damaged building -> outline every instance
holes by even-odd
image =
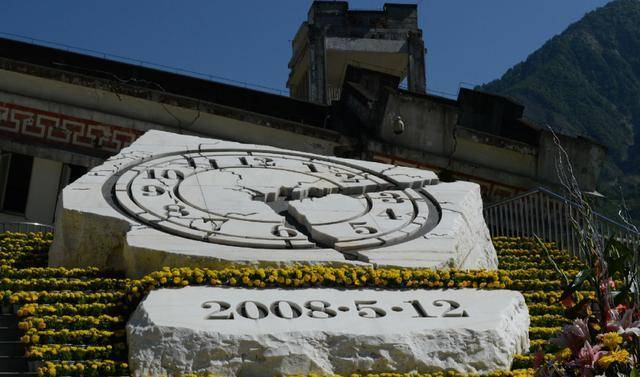
[[[52,225],[58,194],[63,187],[151,129],[204,136],[248,143],[266,144],[308,152],[370,160],[433,169],[444,180],[465,179],[481,184],[485,202],[492,202],[538,186],[558,188],[555,167],[556,148],[550,131],[523,118],[523,106],[508,98],[462,88],[454,99],[429,94],[425,76],[426,54],[415,5],[388,4],[380,11],[351,11],[346,2],[315,1],[292,42],[288,97],[106,58],[9,39],[0,39],[0,220],[5,221],[31,221]],[[598,172],[606,150],[600,145],[585,138],[560,135],[583,190],[596,190]]]

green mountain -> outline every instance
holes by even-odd
[[[607,196],[610,208],[620,199],[619,186],[623,190],[625,198],[632,210],[637,223],[640,219],[640,0],[616,0],[587,14],[580,20],[547,42],[524,61],[509,69],[500,79],[487,83],[477,89],[513,97],[526,106],[525,116],[543,125],[547,124],[566,133],[586,135],[604,144],[608,149],[609,158],[602,173],[599,190]]]

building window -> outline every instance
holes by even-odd
[[[69,178],[66,184],[68,184],[72,183],[82,176],[86,173],[87,173],[88,169],[87,167],[76,165],[68,165],[69,169]]]
[[[12,153],[8,157],[8,163],[3,164],[4,166],[9,165],[4,170],[0,172],[4,179],[4,188],[1,202],[2,206],[2,210],[13,213],[20,214],[24,214],[26,209],[33,162],[33,157],[25,155]]]

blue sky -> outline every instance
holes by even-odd
[[[234,1],[202,0],[173,1],[163,0],[115,0],[100,2],[81,0],[47,1],[35,0],[0,0],[0,12],[3,16],[0,32],[17,34],[152,62],[284,90],[288,71],[287,65],[290,55],[290,41],[307,13],[311,0]],[[501,76],[508,68],[521,61],[551,37],[559,33],[589,11],[606,4],[606,0],[423,0],[419,2],[419,19],[427,49],[427,85],[430,90],[456,94],[460,84],[468,85],[484,83]],[[380,9],[385,1],[369,0],[350,1],[351,8],[366,9]]]

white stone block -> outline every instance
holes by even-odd
[[[465,182],[439,183],[433,172],[413,168],[310,154],[271,147],[237,143],[150,130],[131,145],[63,190],[58,211],[55,239],[50,254],[50,264],[54,266],[95,266],[125,271],[132,278],[168,265],[219,266],[234,264],[269,265],[332,263],[368,263],[377,266],[497,268],[496,256],[482,214],[482,204],[478,185]]]
[[[310,373],[347,375],[356,371],[372,371],[425,372],[443,370],[454,370],[464,373],[478,373],[509,368],[515,354],[528,350],[529,314],[522,295],[518,292],[502,290],[414,290],[392,291],[363,289],[359,290],[342,290],[317,288],[297,290],[206,287],[153,290],[132,315],[127,326],[130,363],[134,377],[153,375],[177,375],[190,372],[208,372],[218,376],[267,376]]]

